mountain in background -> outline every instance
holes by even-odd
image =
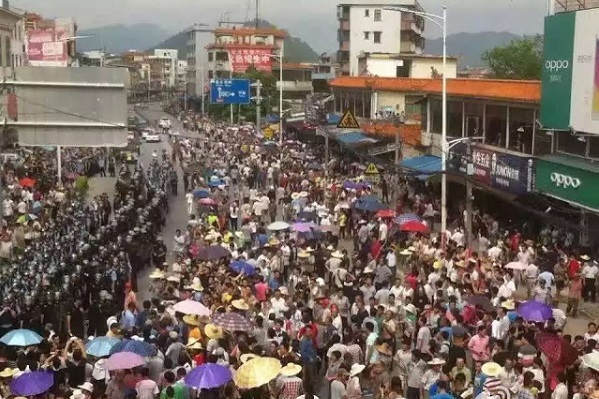
[[[135,49],[142,51],[147,49],[172,34],[156,24],[141,23],[130,25],[118,24],[89,29],[82,29],[77,32],[78,36],[90,35],[94,37],[79,39],[77,42],[77,51],[82,52],[92,50],[98,50],[103,48],[109,53],[120,53]]]
[[[458,58],[458,64],[459,68],[485,66],[481,58],[484,52],[498,46],[503,46],[509,44],[512,40],[521,38],[522,36],[513,34],[508,32],[481,32],[477,33],[463,33],[451,34],[447,36],[447,51],[449,55],[454,56]],[[435,39],[426,39],[425,46],[425,53],[438,55],[442,54],[442,37]]]
[[[300,39],[290,36],[285,39],[284,46],[284,58],[285,62],[297,63],[302,62],[317,62],[319,55],[307,43]],[[177,49],[179,52],[179,59],[186,59],[187,47],[187,36],[185,30],[149,48],[151,50],[160,48],[163,49]],[[259,28],[267,28],[278,29],[277,27],[264,20],[259,20]],[[248,27],[255,27],[256,25],[255,20],[244,24]]]

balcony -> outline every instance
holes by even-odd
[[[283,92],[312,92],[312,81],[283,81]],[[277,80],[276,85],[278,91],[281,83]]]
[[[350,24],[349,20],[342,20],[339,29],[343,31],[349,31],[350,29]]]
[[[340,47],[340,51],[345,51],[349,52],[350,50],[350,46],[349,41],[345,40],[347,41],[342,41]]]
[[[412,42],[407,42],[409,41],[404,42],[402,41],[400,45],[400,52],[403,53],[416,53],[417,51],[417,46]]]
[[[329,72],[327,73],[312,73],[312,80],[327,80],[335,78],[335,73],[333,72]]]

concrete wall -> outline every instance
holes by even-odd
[[[410,75],[410,77],[415,78],[431,78],[431,67],[434,67],[439,74],[443,74],[443,63],[441,58],[437,59],[437,58],[416,58],[412,60],[412,65]],[[452,59],[447,59],[447,78],[457,78],[457,61]]]
[[[358,58],[361,52],[399,53],[401,38],[401,13],[387,10],[382,10],[383,6],[378,7],[372,6],[353,5],[350,9],[350,44],[350,76],[359,76],[361,72],[358,67]],[[381,43],[374,43],[374,32],[381,32]],[[375,10],[381,10],[381,21],[375,21]],[[365,39],[364,32],[369,32],[369,38]],[[369,15],[365,16],[366,10],[368,10]]]

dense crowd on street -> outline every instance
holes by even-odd
[[[463,398],[534,399],[598,399],[599,333],[594,322],[579,332],[568,327],[568,317],[577,318],[580,303],[596,301],[598,263],[576,246],[572,235],[549,226],[534,234],[502,228],[500,219],[475,213],[475,242],[468,243],[461,213],[443,237],[435,228],[440,204],[432,191],[408,178],[381,173],[376,179],[364,174],[365,165],[347,154],[337,154],[329,164],[323,164],[322,150],[284,136],[281,143],[265,139],[253,126],[216,123],[190,111],[177,117],[186,130],[171,138],[169,151],[153,153],[150,165],[123,164],[106,152],[89,153],[88,164],[117,177],[116,197],[87,198],[76,180],[86,172],[75,149],[64,159],[77,175],[56,181],[46,153],[32,152],[20,167],[4,165],[2,175],[4,222],[0,246],[3,262],[0,284],[4,300],[0,316],[0,397],[151,399],[323,398],[338,399],[380,398],[437,399]],[[171,238],[160,235],[172,207],[183,205],[190,218]],[[184,198],[174,199],[181,176]]]

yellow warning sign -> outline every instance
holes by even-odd
[[[370,163],[364,172],[364,174],[371,175],[377,175],[379,174],[379,170],[378,169],[374,163]]]
[[[349,129],[358,129],[361,127],[360,126],[357,120],[353,114],[350,110],[346,110],[339,122],[337,126],[338,128]]]

